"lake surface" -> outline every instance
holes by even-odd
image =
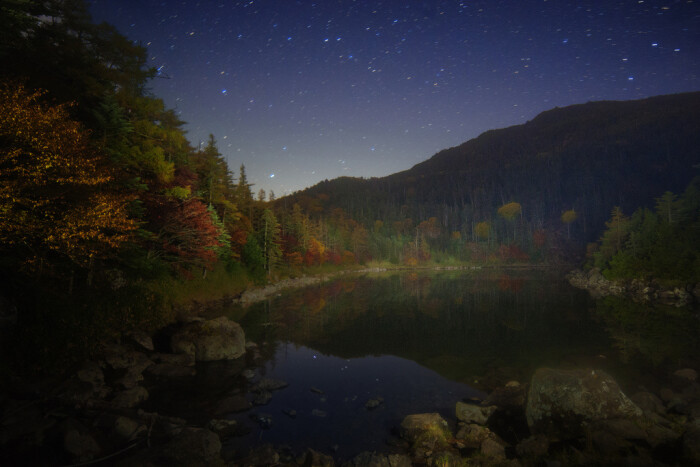
[[[233,307],[226,314],[243,326],[247,340],[258,344],[255,377],[249,381],[240,374],[242,362],[218,363],[198,366],[197,379],[150,399],[161,401],[156,409],[192,420],[211,418],[210,408],[221,398],[236,393],[252,401],[251,385],[263,377],[286,381],[288,387],[273,392],[271,401],[244,412],[224,414],[249,428],[249,434],[226,441],[225,448],[243,454],[252,446],[265,443],[284,444],[299,452],[307,446],[346,460],[365,450],[387,451],[391,431],[410,413],[439,412],[447,419],[454,419],[454,406],[458,400],[484,397],[492,389],[513,379],[526,383],[537,367],[592,367],[608,371],[630,393],[640,389],[657,390],[670,365],[677,367],[699,355],[696,337],[700,330],[697,315],[686,309],[654,309],[618,299],[591,300],[587,292],[573,288],[560,277],[539,272],[477,270],[446,272],[403,272],[348,276],[289,293],[245,308]],[[375,409],[365,408],[368,400],[383,400]]]

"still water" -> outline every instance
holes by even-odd
[[[243,325],[247,340],[258,344],[254,377],[250,381],[240,375],[240,363],[201,365],[197,379],[187,383],[179,394],[172,387],[170,397],[160,396],[161,410],[173,410],[192,421],[216,404],[216,400],[234,393],[251,401],[256,398],[249,388],[262,377],[285,381],[289,386],[273,392],[269,402],[240,413],[227,413],[219,418],[235,419],[250,432],[226,442],[224,447],[243,454],[250,447],[260,443],[285,444],[298,452],[308,447],[346,459],[366,450],[388,451],[387,440],[406,414],[437,411],[452,420],[457,400],[484,397],[492,389],[513,379],[526,383],[536,368],[546,366],[562,368],[590,367],[608,370],[626,391],[657,390],[660,378],[667,372],[667,365],[679,365],[699,354],[696,338],[700,329],[696,315],[686,309],[653,309],[621,300],[593,301],[586,292],[574,288],[557,276],[533,271],[405,272],[348,276],[286,294],[245,308],[233,307],[226,315]]]

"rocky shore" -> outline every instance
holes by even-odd
[[[574,270],[567,274],[567,280],[575,287],[588,290],[594,298],[609,296],[625,296],[639,302],[655,302],[680,307],[700,302],[700,284],[689,284],[684,288],[676,287],[670,288],[661,286],[658,281],[637,279],[625,280],[610,280],[604,277],[599,268],[593,268],[588,271]]]
[[[669,375],[668,383],[655,394],[642,389],[628,397],[611,377],[598,369],[565,370],[542,368],[536,371],[528,382],[511,381],[493,389],[485,400],[455,400],[454,418],[446,419],[436,413],[408,414],[393,432],[387,432],[385,452],[361,452],[351,459],[336,459],[331,454],[314,451],[294,452],[285,447],[264,445],[236,451],[225,448],[228,441],[249,431],[229,416],[248,411],[251,420],[263,429],[273,421],[256,413],[253,406],[266,404],[276,391],[284,390],[287,383],[266,378],[258,370],[263,363],[257,344],[247,342],[240,326],[224,317],[213,319],[194,318],[172,326],[153,337],[137,333],[104,346],[101,359],[86,362],[67,380],[40,387],[19,387],[0,401],[3,416],[0,425],[0,446],[4,465],[88,465],[101,462],[111,465],[259,465],[326,466],[493,465],[697,465],[700,461],[700,387],[697,370],[686,368]],[[175,384],[190,384],[204,362],[228,362],[217,371],[216,378],[230,382],[245,381],[246,391],[232,389],[209,404],[207,419],[189,419],[147,410],[150,394],[165,390]],[[367,411],[384,403],[380,397],[366,402]],[[295,417],[292,409],[279,416]]]

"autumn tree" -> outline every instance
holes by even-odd
[[[578,217],[578,215],[574,209],[572,209],[565,211],[561,216],[561,220],[567,227],[567,238],[570,238],[570,226]]]
[[[507,221],[514,223],[513,228],[513,240],[515,240],[516,232],[516,227],[514,221],[517,216],[522,216],[522,208],[520,203],[514,202],[509,202],[499,207],[497,211],[498,215]]]
[[[127,214],[127,205],[131,198],[119,194],[110,188],[111,175],[103,164],[104,156],[91,145],[86,131],[76,122],[70,119],[66,105],[50,106],[41,104],[41,92],[29,92],[22,86],[2,85],[0,89],[0,245],[5,254],[16,259],[18,266],[28,267],[39,272],[46,263],[68,262],[77,267],[91,267],[94,260],[113,256],[120,245],[128,239],[136,226]]]
[[[607,229],[604,233],[600,241],[600,246],[597,252],[594,253],[594,260],[596,267],[605,268],[608,262],[617,252],[621,250],[628,235],[629,218],[627,218],[619,207],[614,207],[612,211],[610,220],[606,222]]]
[[[476,224],[475,229],[474,228],[477,239],[486,240],[490,239],[490,222],[483,221]]]

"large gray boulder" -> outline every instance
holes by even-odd
[[[171,337],[171,347],[173,352],[191,355],[198,361],[232,360],[241,356],[245,353],[245,337],[241,326],[225,317],[220,317],[212,320],[197,321],[186,324]]]
[[[542,368],[537,370],[533,376],[527,401],[526,412],[527,422],[533,434],[542,433],[553,439],[565,440],[585,436],[587,426],[594,422],[615,419],[637,419],[642,416],[642,412],[620,389],[617,383],[607,374],[602,371],[589,369],[571,370],[561,370]]]

